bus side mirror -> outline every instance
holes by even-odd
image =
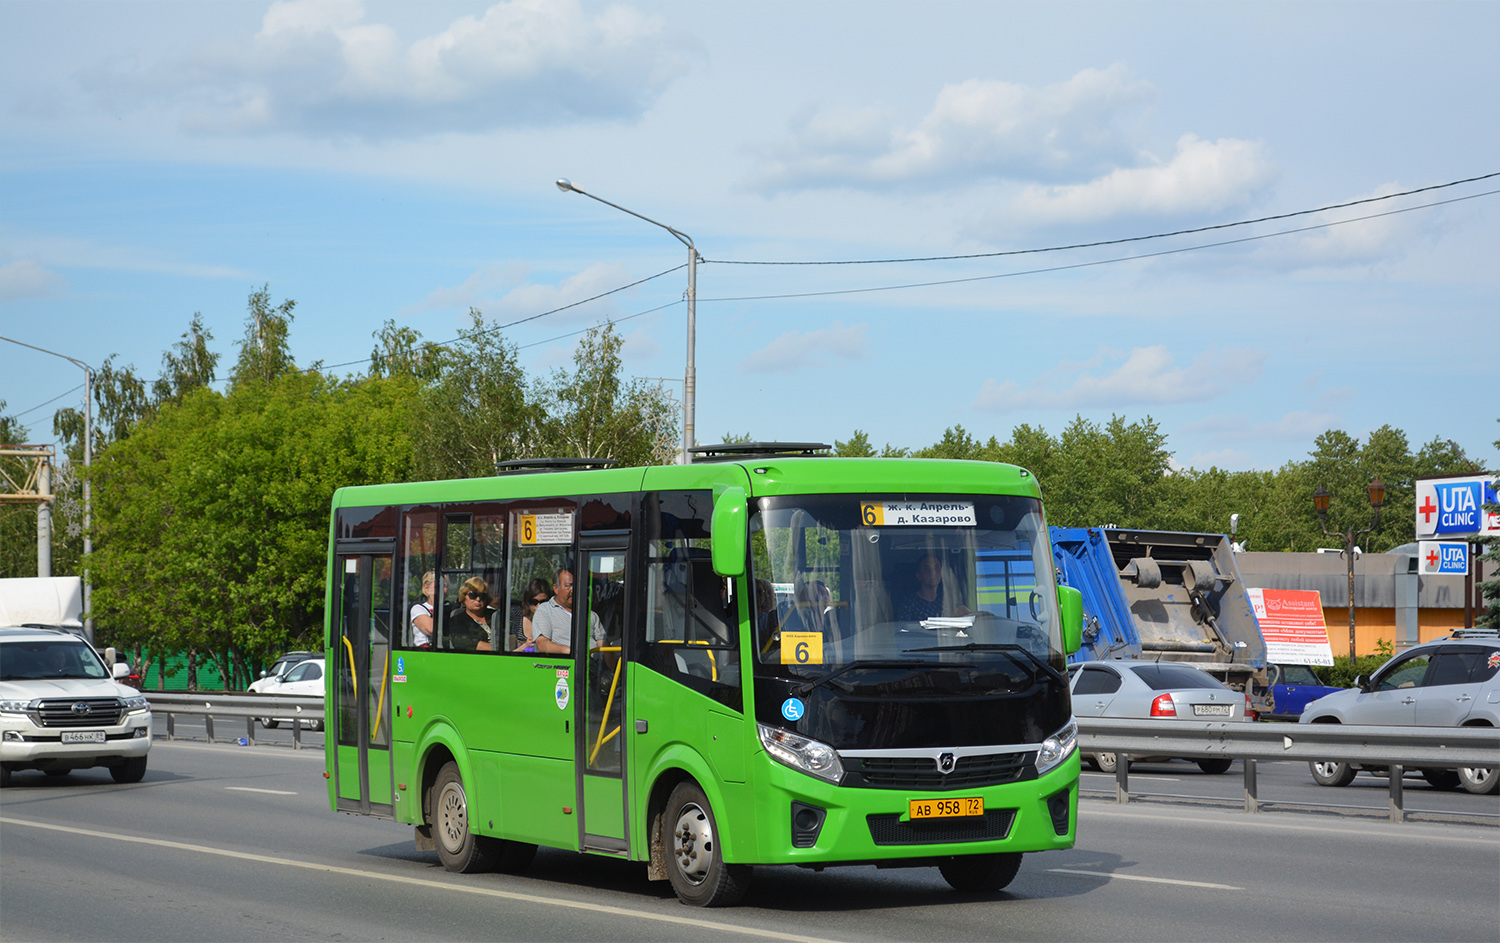
[[[1064,649],[1067,654],[1078,652],[1082,645],[1083,607],[1082,594],[1077,588],[1068,586],[1057,586],[1057,593]]]
[[[748,517],[747,507],[748,499],[743,487],[728,487],[715,496],[711,527],[711,549],[713,570],[716,574],[723,577],[737,577],[743,575],[745,570]]]

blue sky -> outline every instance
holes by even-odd
[[[1494,467],[1500,428],[1487,386],[1500,294],[1500,178],[1274,223],[1113,247],[960,261],[848,266],[749,266],[730,261],[816,261],[992,253],[1115,239],[1277,215],[1500,172],[1500,4],[541,3],[0,3],[0,334],[97,364],[113,353],[150,379],[195,312],[201,312],[228,369],[253,288],[298,302],[291,343],[299,364],[364,359],[385,319],[447,341],[477,306],[493,324],[515,321],[682,264],[687,251],[665,231],[553,186],[557,176],[691,235],[698,246],[697,440],[743,433],[766,439],[832,441],[864,428],[875,443],[923,447],[953,424],[1003,440],[1023,421],[1058,433],[1072,418],[1155,417],[1182,466],[1268,469],[1302,456],[1328,427],[1360,435],[1389,422],[1419,444],[1440,435]],[[569,363],[575,333],[604,318],[620,319],[629,373],[681,378],[685,346],[684,271],[506,331],[534,372]],[[59,359],[0,342],[0,398],[45,442],[54,408],[79,402],[80,371]],[[1267,238],[1135,259],[1253,235]]]

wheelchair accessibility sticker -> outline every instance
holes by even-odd
[[[556,683],[554,692],[557,705],[560,710],[565,710],[568,706],[570,699],[570,692],[567,678],[561,676]]]
[[[781,706],[781,714],[786,720],[795,722],[801,718],[805,712],[805,705],[800,699],[792,697],[785,700]]]

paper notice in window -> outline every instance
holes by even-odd
[[[544,545],[571,544],[573,537],[573,515],[569,513],[520,515],[518,525],[520,545]]]

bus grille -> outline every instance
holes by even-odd
[[[104,698],[73,698],[40,700],[31,713],[35,722],[44,727],[98,727],[119,725],[124,704],[117,698]]]
[[[877,845],[909,845],[999,840],[1008,836],[1015,814],[1015,809],[999,809],[985,812],[982,816],[902,822],[899,813],[867,815],[867,820],[873,842]]]
[[[863,786],[875,788],[934,790],[967,789],[1018,782],[1034,770],[1032,753],[997,753],[959,757],[953,772],[945,775],[938,770],[933,760],[927,757],[845,757],[847,777],[842,784],[846,786]]]

